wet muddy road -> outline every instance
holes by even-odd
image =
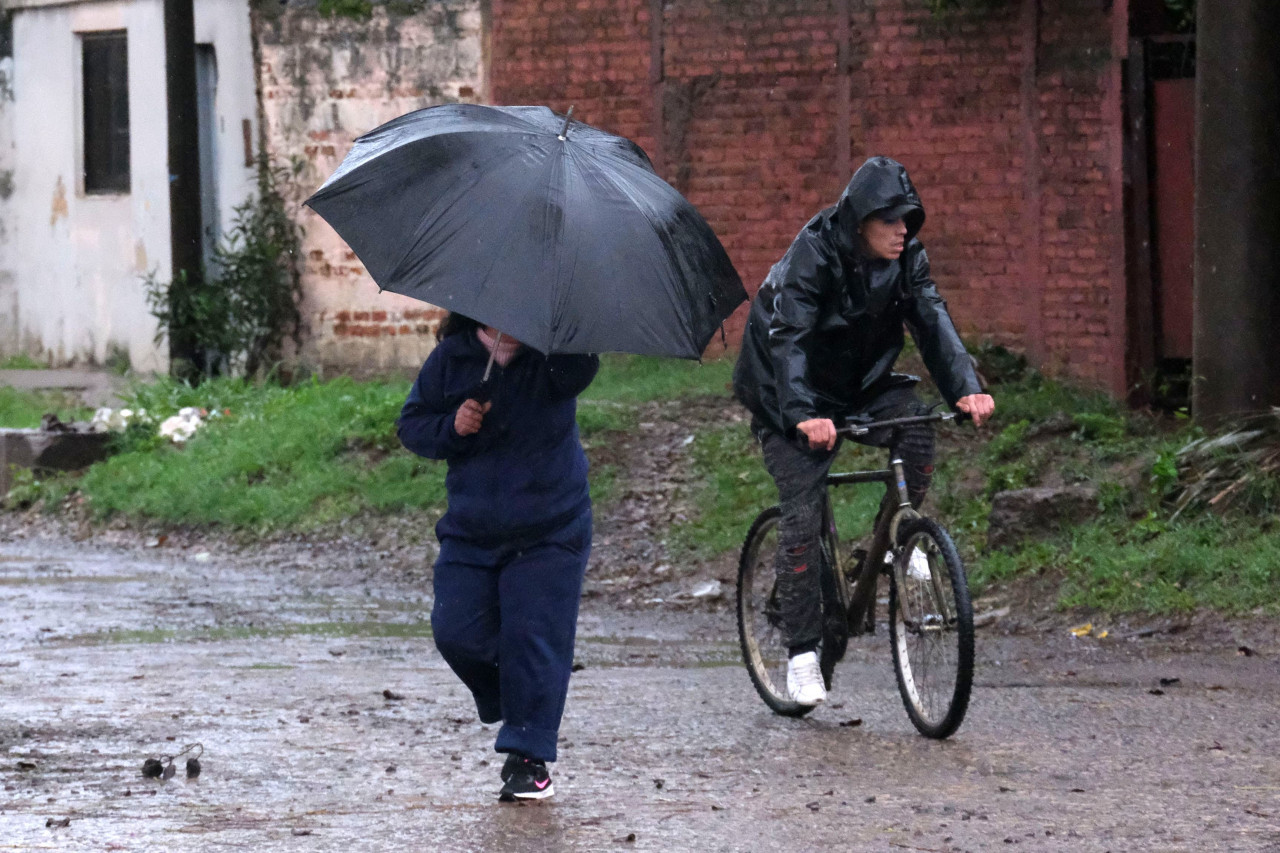
[[[955,738],[940,744],[916,736],[899,703],[883,636],[856,647],[839,671],[832,703],[801,722],[772,716],[755,695],[738,660],[730,611],[617,610],[589,598],[580,624],[579,671],[572,682],[553,802],[513,806],[496,803],[498,760],[490,750],[493,731],[475,723],[471,703],[434,650],[428,631],[428,584],[346,565],[324,568],[318,555],[301,551],[292,559],[222,559],[194,549],[115,549],[91,543],[0,542],[0,849],[207,851],[229,849],[308,851],[743,850],[1280,850],[1280,651],[1267,639],[1173,647],[1170,637],[1078,639],[1066,634],[1011,636],[980,630],[978,683],[968,719]],[[180,756],[171,781],[142,778],[143,759],[175,754],[194,741],[203,745],[202,774],[188,782]]]

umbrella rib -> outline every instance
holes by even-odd
[[[622,171],[596,171],[592,175],[606,181],[621,193],[634,210],[645,219],[649,226],[645,234],[656,240],[664,255],[675,269],[682,271],[678,259],[678,254],[672,251],[668,242],[664,237],[664,220],[656,215],[648,205],[636,202],[636,194],[630,192],[630,187],[622,183],[619,179],[622,175]],[[637,174],[660,183],[684,204],[689,204],[678,192],[654,173],[637,169]],[[683,312],[677,310],[672,312],[678,318],[682,333],[686,340],[692,341],[695,337]],[[687,286],[684,275],[680,279],[681,284]]]
[[[510,235],[516,226],[517,218],[512,216],[504,224],[503,228],[502,241],[498,245],[504,246],[508,244]],[[485,271],[482,281],[487,283],[500,258],[500,253],[495,251],[490,254],[490,261]],[[537,181],[531,181],[521,199],[521,204],[537,190]],[[552,339],[551,330],[547,328],[545,345],[548,353],[552,346]],[[543,158],[543,164],[553,162],[554,155]],[[540,153],[547,154],[546,149],[538,149]],[[532,346],[534,342],[522,341]],[[530,174],[536,174],[533,169]]]

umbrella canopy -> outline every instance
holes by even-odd
[[[645,153],[631,141],[561,116],[544,107],[455,104],[424,109],[402,116],[359,138],[335,174],[306,202],[345,239],[380,287],[458,312],[496,328],[545,353],[625,352],[698,358],[723,320],[747,298],[742,283],[718,238],[693,206],[655,173]]]

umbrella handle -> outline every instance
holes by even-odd
[[[559,140],[563,141],[567,140],[567,135],[574,106],[571,105],[566,115],[564,125],[561,132],[558,136]]]
[[[502,333],[499,329],[496,336],[485,371],[482,378],[482,385],[488,383],[491,372],[495,359],[498,348],[502,340]]]

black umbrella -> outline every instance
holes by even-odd
[[[496,328],[545,353],[625,352],[698,358],[723,320],[746,298],[742,283],[719,240],[693,206],[655,173],[645,153],[632,142],[540,107],[452,104],[411,112],[360,137],[334,175],[306,202],[346,240],[380,287],[458,312]]]

